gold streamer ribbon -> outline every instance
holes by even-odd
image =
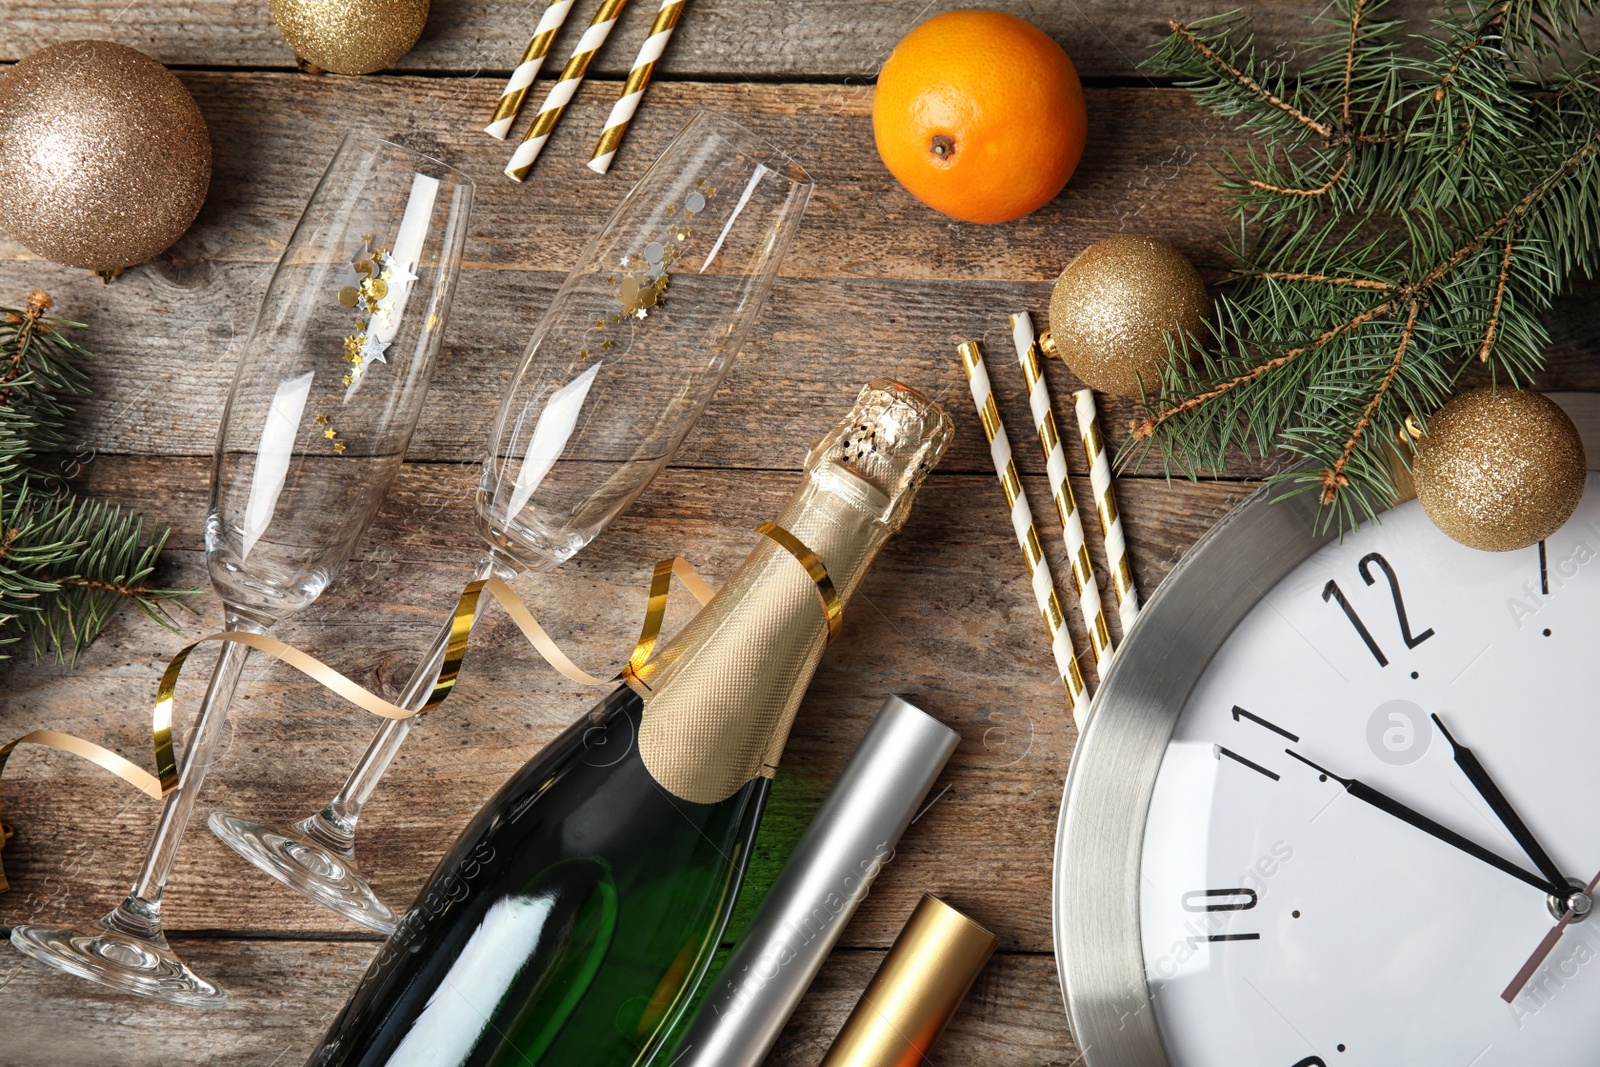
[[[824,564],[812,550],[786,529],[768,521],[756,527],[756,532],[767,537],[790,553],[806,570],[816,585],[826,618],[830,645],[842,627],[842,602]]]
[[[536,651],[563,676],[582,684],[596,686],[611,684],[644,665],[656,647],[666,611],[672,577],[676,576],[702,606],[710,600],[714,592],[685,559],[677,557],[657,562],[651,581],[648,604],[639,637],[624,669],[608,680],[583,671],[557,645],[511,588],[497,577],[470,582],[459,597],[453,613],[444,662],[429,698],[421,709],[409,710],[379,697],[320,660],[263,633],[223,632],[208,635],[184,647],[170,660],[162,676],[153,713],[152,735],[157,772],[154,776],[115,752],[73,735],[51,730],[36,730],[0,746],[0,775],[13,751],[21,744],[33,744],[72,754],[100,766],[157,800],[177,786],[178,774],[172,727],[174,696],[179,676],[190,655],[201,645],[212,641],[244,644],[283,662],[365,711],[390,719],[408,718],[436,708],[452,693],[477,615],[478,603],[486,592],[497,600]],[[10,888],[0,865],[0,893]],[[0,827],[0,849],[11,832]]]
[[[188,644],[172,657],[162,675],[153,712],[152,735],[157,773],[153,775],[115,752],[76,736],[52,730],[35,730],[0,746],[0,776],[12,752],[21,744],[39,745],[77,756],[109,771],[154,799],[161,799],[177,785],[179,775],[172,730],[173,706],[178,679],[190,655],[201,645],[212,641],[241,643],[281,661],[364,711],[390,719],[408,718],[436,709],[453,691],[478,614],[479,599],[486,593],[492,595],[543,659],[568,679],[588,686],[602,686],[629,679],[649,661],[659,640],[674,575],[701,606],[709,602],[715,591],[682,556],[656,562],[651,581],[646,610],[636,644],[622,670],[608,679],[583,671],[561,650],[514,591],[500,578],[478,579],[466,585],[454,609],[445,657],[430,696],[421,709],[410,710],[383,699],[314,657],[265,634],[220,631]],[[782,526],[766,522],[756,529],[795,557],[816,583],[828,621],[830,643],[842,624],[842,604],[824,565],[812,550]],[[0,825],[0,851],[12,831]],[[10,887],[0,864],[0,893]]]

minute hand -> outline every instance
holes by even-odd
[[[1436,713],[1430,716],[1451,746],[1455,762],[1546,879],[1563,888],[1556,896],[1563,899],[1567,894],[1568,879],[1562,874],[1483,766],[1471,749],[1458,743]]]
[[[1336,775],[1290,749],[1284,749],[1287,754],[1341,784],[1351,796],[1409,824],[1442,841],[1548,894],[1564,895],[1568,890],[1553,885],[1545,879],[1490,851],[1361,781]]]

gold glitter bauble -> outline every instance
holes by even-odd
[[[134,49],[106,41],[79,40],[61,43],[33,53],[0,75],[0,220],[12,236],[46,259],[91,270],[111,271],[146,261],[173,244],[192,224],[205,198],[211,175],[211,147],[202,115],[185,87],[157,61]]]
[[[1057,279],[1050,304],[1050,354],[1063,360],[1084,383],[1102,393],[1135,398],[1159,388],[1160,374],[1168,359],[1167,335],[1180,328],[1199,335],[1209,310],[1209,298],[1204,284],[1191,264],[1167,242],[1151,236],[1119,235],[1095,243],[1079,254]]]
[[[428,0],[271,0],[270,10],[285,40],[291,45],[302,64],[343,75],[367,74],[390,66],[410,51],[421,35],[429,10]]]
[[[1427,432],[1418,443],[1413,469],[1419,499],[1430,518],[1449,537],[1470,547],[1491,551],[1510,551],[1534,545],[1562,527],[1578,506],[1586,481],[1586,455],[1579,433],[1563,409],[1541,394],[1520,389],[1483,387],[1456,396],[1428,421]]]

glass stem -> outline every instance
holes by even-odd
[[[180,845],[211,762],[229,707],[251,649],[244,644],[224,642],[182,759],[177,786],[165,796],[159,819],[141,869],[126,899],[106,918],[107,923],[134,935],[154,939],[161,938],[160,908],[163,891],[173,869]],[[226,607],[225,628],[229,631],[264,632],[267,624]]]
[[[323,810],[297,824],[297,829],[328,849],[347,857],[353,854],[354,836],[360,814],[416,721],[412,718],[385,720],[344,784]],[[446,618],[420,663],[407,683],[398,703],[407,710],[418,710],[424,706],[439,676],[452,628],[452,618]],[[492,552],[477,563],[471,581],[493,576],[507,581],[515,577],[520,568]],[[479,599],[475,618],[483,612],[491,598],[486,596]]]

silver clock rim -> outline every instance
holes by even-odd
[[[1159,766],[1178,717],[1210,661],[1243,618],[1272,587],[1335,535],[1315,531],[1316,505],[1313,495],[1267,486],[1236,506],[1185,554],[1159,586],[1120,649],[1093,702],[1089,722],[1077,741],[1066,777],[1054,850],[1052,910],[1055,953],[1069,1025],[1087,1067],[1170,1067],[1158,1031],[1143,966],[1138,911],[1138,885],[1144,827]],[[1600,393],[1551,393],[1578,426],[1592,470],[1600,469]],[[1231,578],[1239,574],[1253,576],[1241,583]]]

